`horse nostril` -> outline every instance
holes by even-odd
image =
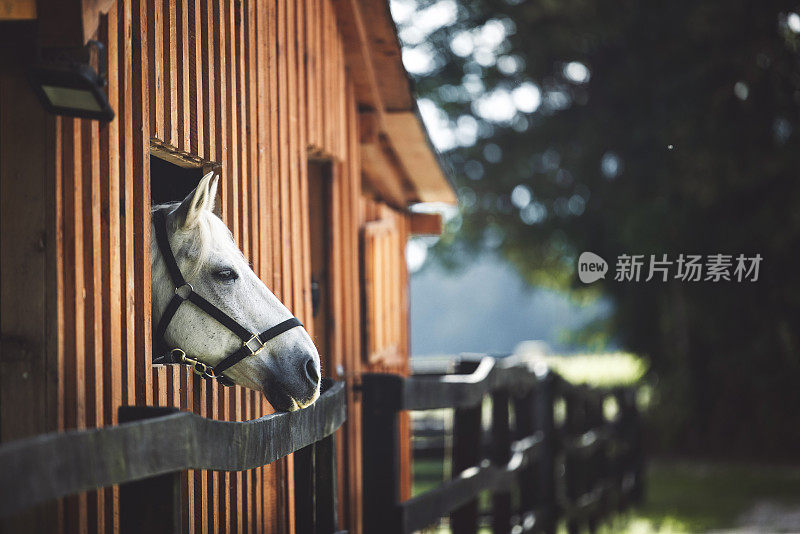
[[[309,357],[305,364],[305,370],[306,378],[310,381],[315,388],[319,382],[320,376],[318,367],[314,361],[313,357]]]

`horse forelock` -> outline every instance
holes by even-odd
[[[174,223],[168,226],[168,231],[176,259],[186,258],[188,267],[184,273],[185,280],[190,281],[196,278],[208,261],[212,251],[218,251],[231,260],[237,260],[248,263],[243,254],[236,244],[228,227],[211,211],[203,210],[198,215],[195,223],[189,228],[178,228]],[[171,203],[153,206],[151,213],[160,210],[172,211],[180,203]]]

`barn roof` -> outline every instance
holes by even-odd
[[[456,197],[438,153],[432,144],[417,109],[412,83],[402,63],[401,48],[387,0],[337,0],[337,7],[342,35],[345,42],[348,67],[352,74],[361,115],[362,162],[366,186],[393,205],[402,208],[417,202],[437,202],[456,203]]]

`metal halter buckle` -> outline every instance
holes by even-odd
[[[187,300],[192,292],[194,292],[193,286],[189,283],[185,283],[175,289],[175,294],[179,296],[182,300]]]
[[[217,378],[213,371],[212,367],[198,360],[189,357],[180,349],[173,349],[172,354],[179,354],[180,358],[180,362],[191,366],[194,373],[203,378]]]
[[[261,352],[264,349],[265,345],[261,340],[258,334],[253,334],[251,338],[243,343],[243,346],[247,348],[251,352],[250,356],[254,356]],[[259,345],[254,349],[250,342],[255,341]]]

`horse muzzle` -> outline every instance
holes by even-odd
[[[267,377],[262,389],[268,400],[275,410],[282,411],[293,411],[304,408],[312,404],[319,396],[321,378],[319,357],[316,351],[311,352],[305,349],[297,348],[288,353],[269,355],[267,365]]]

